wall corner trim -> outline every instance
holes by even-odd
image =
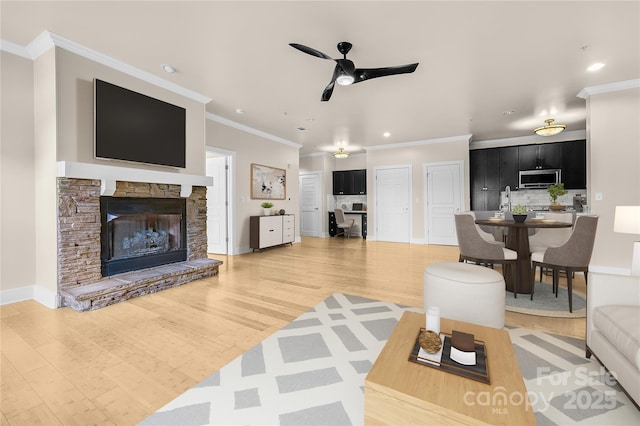
[[[580,98],[586,99],[593,95],[612,92],[629,89],[636,88],[640,88],[640,79],[635,79],[633,80],[629,80],[613,83],[596,86],[587,87],[581,90],[576,96]]]

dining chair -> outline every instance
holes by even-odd
[[[576,221],[571,235],[566,243],[558,247],[550,247],[543,251],[537,251],[531,254],[532,266],[532,272],[534,279],[537,266],[552,269],[552,288],[557,298],[558,292],[559,271],[565,271],[567,278],[567,285],[569,305],[569,311],[572,312],[572,279],[575,272],[583,272],[585,279],[585,285],[587,285],[588,266],[590,261],[593,249],[598,219],[598,216],[579,216]],[[533,299],[534,292],[532,287],[531,300]]]
[[[558,228],[557,229],[543,228],[537,229],[535,234],[529,236],[529,242],[530,252],[542,252],[551,247],[559,247],[566,243],[570,237],[572,232],[572,228]],[[544,214],[544,220],[552,220],[565,223],[573,223],[573,212],[548,212]],[[542,276],[544,272],[544,268],[540,267],[540,281],[542,281]]]
[[[514,298],[517,298],[517,289],[516,270],[517,252],[495,243],[489,242],[482,237],[476,227],[474,216],[467,212],[455,214],[455,222],[458,244],[460,253],[459,258],[459,262],[469,261],[481,265],[493,267],[494,264],[502,264],[503,277],[505,274],[505,266],[510,264],[513,275],[513,286]]]
[[[345,219],[344,211],[342,209],[336,208],[334,212],[336,220],[336,224],[337,228],[344,230],[341,234],[349,239],[349,231],[356,226],[354,219]]]
[[[496,244],[502,247],[506,247],[504,241],[498,240],[496,239],[496,235],[488,232],[484,230],[478,225],[474,223],[477,230],[480,236],[486,241],[492,244]],[[473,211],[469,211],[464,213],[471,215],[475,221],[477,218]],[[501,235],[503,234],[502,228],[498,227],[493,227],[497,230],[495,232]]]

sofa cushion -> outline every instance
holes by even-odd
[[[631,306],[609,305],[595,308],[593,315],[593,325],[606,337],[608,341],[634,365],[640,371],[640,327],[637,326],[640,322],[640,306]]]

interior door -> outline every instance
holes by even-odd
[[[300,174],[299,178],[301,206],[300,207],[301,214],[300,231],[301,236],[309,236],[320,237],[320,213],[321,201],[320,197],[321,191],[321,172],[310,173]]]
[[[458,245],[456,233],[454,216],[455,212],[462,210],[464,205],[464,192],[463,188],[464,176],[463,162],[455,162],[451,163],[433,163],[425,165],[425,186],[426,190],[425,201],[427,243],[442,245]]]
[[[223,254],[228,254],[227,210],[228,206],[227,189],[227,158],[223,156],[207,158],[206,163],[206,170],[207,176],[213,177],[213,185],[207,187],[207,233],[208,253]]]
[[[375,169],[376,205],[375,215],[376,219],[376,240],[381,241],[410,243],[411,213],[410,209],[411,191],[410,181],[411,171],[411,166],[395,166],[393,167],[383,167]]]

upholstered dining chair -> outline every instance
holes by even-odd
[[[349,238],[349,231],[356,226],[354,218],[349,220],[345,219],[344,211],[342,209],[336,208],[334,212],[336,220],[336,227],[343,230],[342,235]]]
[[[504,241],[497,240],[494,234],[484,231],[479,225],[475,224],[475,226],[480,236],[486,241],[492,244],[496,244],[502,247],[506,247]],[[476,216],[473,211],[469,211],[464,213],[471,215],[475,223]],[[499,228],[499,232],[502,233],[502,229],[498,227],[494,227],[497,231]]]
[[[561,228],[557,229],[541,228],[536,230],[535,234],[529,236],[529,242],[530,252],[542,252],[551,247],[559,247],[566,243],[570,237],[572,232],[572,228]],[[558,222],[573,223],[573,212],[548,212],[544,214],[544,220],[553,220]],[[544,270],[543,266],[540,269],[540,281],[542,281],[542,277]]]
[[[569,311],[572,312],[572,279],[575,272],[583,272],[585,279],[585,285],[587,285],[588,266],[590,261],[593,249],[598,219],[598,216],[579,216],[576,220],[573,230],[570,237],[566,243],[558,247],[550,247],[543,251],[539,251],[531,253],[532,269],[533,278],[535,279],[535,272],[537,267],[552,269],[553,275],[552,289],[557,297],[558,291],[559,271],[565,271],[567,276],[567,284],[569,307]],[[532,287],[531,299],[532,301],[534,292]]]
[[[499,244],[492,243],[485,240],[479,233],[476,227],[474,215],[466,212],[464,213],[455,213],[455,222],[458,244],[460,253],[459,258],[459,262],[469,261],[481,265],[493,267],[494,264],[502,264],[503,277],[505,273],[505,265],[512,265],[511,268],[513,275],[513,284],[514,298],[517,297],[517,289],[516,270],[517,252],[503,247]]]

